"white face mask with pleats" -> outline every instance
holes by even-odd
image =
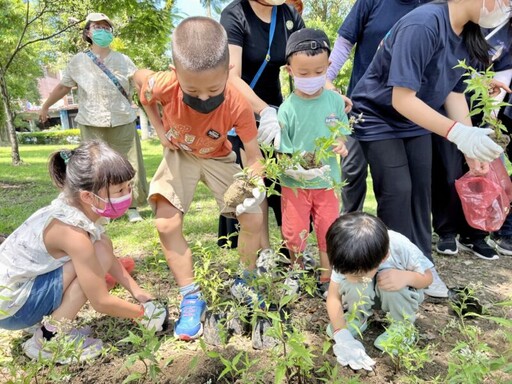
[[[480,11],[480,15],[478,23],[480,27],[489,29],[494,28],[504,23],[508,19],[510,18],[510,6],[505,6],[501,0],[496,0],[495,3],[494,9],[491,11],[488,10],[485,5],[486,0],[483,0],[482,7]]]

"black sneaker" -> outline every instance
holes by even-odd
[[[512,236],[498,236],[492,235],[487,241],[488,245],[492,247],[501,254],[509,256],[512,256]]]
[[[439,236],[439,240],[437,242],[436,246],[436,250],[439,254],[448,255],[454,255],[458,253],[457,241],[454,235],[450,234],[451,235]]]
[[[495,260],[499,259],[497,252],[486,243],[484,239],[473,239],[460,237],[458,241],[458,244],[461,250],[467,251],[480,258],[486,260]]]

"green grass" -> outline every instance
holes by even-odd
[[[47,168],[48,157],[53,152],[63,148],[73,148],[75,145],[20,145],[20,154],[24,164],[15,167],[11,165],[10,147],[0,147],[0,218],[0,233],[7,234],[11,233],[29,217],[36,210],[49,204],[58,194],[57,188],[52,185]],[[124,218],[113,221],[107,228],[107,232],[121,255],[131,255],[154,254],[159,251],[159,241],[152,219],[153,215],[150,208],[147,206],[141,209],[141,214],[145,220],[135,224],[131,224]],[[184,221],[184,235],[190,242],[201,241],[206,244],[216,242],[218,209],[214,198],[204,185],[200,182],[193,203]],[[155,172],[162,158],[162,148],[158,140],[145,140],[142,145],[148,181]],[[370,177],[367,182],[369,188],[365,206],[366,210],[374,213],[376,208]],[[271,224],[272,236],[278,238],[278,233],[271,213]]]

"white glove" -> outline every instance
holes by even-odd
[[[148,301],[142,304],[144,308],[144,313],[143,317],[140,322],[148,329],[154,328],[158,332],[163,330],[163,325],[168,315],[168,311],[166,306],[160,303],[156,303],[152,301]]]
[[[314,179],[318,177],[325,177],[325,175],[330,173],[330,165],[325,165],[319,168],[305,169],[298,164],[297,169],[289,169],[285,170],[285,174],[299,181],[303,180],[308,181]]]
[[[482,128],[467,126],[460,123],[456,122],[447,135],[447,139],[457,145],[457,148],[465,155],[470,158],[476,159],[480,161],[490,162],[499,156],[504,150],[490,138],[487,136],[493,132],[493,130],[488,128]]]
[[[279,148],[280,144],[281,136],[281,128],[277,118],[277,110],[270,106],[263,109],[260,113],[260,123],[258,128],[258,132],[257,139],[259,143],[270,144],[273,140],[275,148]]]
[[[263,201],[266,195],[266,190],[264,184],[263,179],[259,178],[258,182],[256,187],[252,189],[252,193],[253,197],[245,198],[243,202],[236,206],[236,217],[244,213],[257,213],[261,212],[259,206]]]
[[[349,365],[351,369],[357,370],[364,369],[368,371],[372,371],[372,366],[375,365],[375,361],[366,354],[364,347],[361,342],[357,341],[347,329],[342,329],[334,334],[335,346],[334,344],[333,350],[337,358],[337,361],[343,366]]]

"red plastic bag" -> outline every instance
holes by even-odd
[[[473,176],[469,172],[464,175],[455,182],[455,186],[461,201],[463,210],[466,220],[470,226],[486,231],[496,231],[500,229],[506,217],[510,210],[510,205],[512,198],[512,184],[505,168],[501,160],[497,159],[490,163],[489,172],[483,176]]]

